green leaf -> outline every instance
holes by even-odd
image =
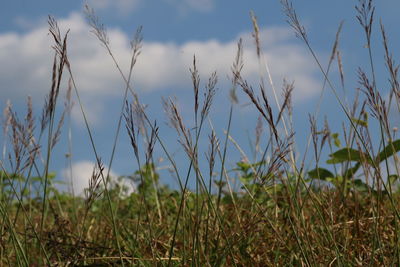
[[[335,177],[329,170],[322,168],[317,168],[308,172],[308,175],[312,178],[316,179],[325,180],[329,177]]]
[[[376,161],[379,162],[381,162],[385,160],[396,153],[400,150],[400,139],[399,139],[389,144],[380,152],[379,151],[377,158],[376,156]]]
[[[365,193],[370,191],[370,187],[365,183],[361,180],[360,179],[356,179],[355,181],[354,179],[354,189],[358,191],[358,192],[362,192]]]
[[[368,127],[368,122],[365,120],[361,120],[353,117],[352,120],[354,123],[363,127]]]
[[[235,170],[239,170],[243,172],[247,172],[251,167],[251,164],[241,161],[237,162],[236,165],[240,168]]]
[[[389,175],[388,179],[389,177],[390,180],[392,184],[396,182],[399,178],[400,177],[396,174],[391,174],[393,175]]]
[[[368,117],[369,119],[368,112],[364,111],[363,113],[364,119],[364,121],[368,122]]]
[[[327,181],[333,184],[333,185],[337,186],[343,182],[343,177],[339,175],[340,176],[333,177],[329,177],[325,180]]]
[[[341,143],[339,137],[338,139],[339,135],[338,133],[334,133],[331,135],[334,141],[334,145],[339,148],[341,147]]]
[[[38,176],[34,176],[36,177],[33,177],[29,180],[33,182],[38,182],[43,181],[42,177]]]
[[[344,177],[349,178],[353,177],[361,165],[359,162],[357,163],[356,163],[354,167],[347,169],[345,173],[344,172]]]
[[[352,161],[361,162],[366,159],[368,159],[368,155],[361,156],[364,154],[363,153],[359,151],[352,148],[344,148],[342,149],[337,151],[329,155],[332,158],[328,160],[327,161],[328,164],[334,164]]]
[[[399,177],[397,174],[391,174],[393,175],[389,175],[388,178],[388,182],[390,182],[390,185],[393,186],[395,185],[396,181],[398,181]]]
[[[253,174],[254,173],[249,173],[251,174],[244,175],[239,178],[241,180],[243,184],[247,185],[251,183],[254,179],[255,178]]]

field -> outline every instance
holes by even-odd
[[[133,194],[112,179],[108,168],[111,164],[102,161],[92,137],[93,133],[80,98],[79,84],[74,80],[74,67],[68,59],[68,32],[61,32],[55,19],[49,17],[49,32],[54,40],[54,60],[51,85],[41,114],[33,114],[32,101],[28,100],[27,113],[20,118],[9,105],[5,108],[3,126],[9,164],[1,162],[0,179],[0,206],[1,266],[400,266],[399,230],[400,214],[399,160],[400,140],[395,138],[398,130],[390,119],[390,114],[400,112],[400,87],[398,77],[398,66],[392,56],[384,25],[374,17],[375,6],[372,0],[357,0],[355,14],[364,35],[369,66],[360,66],[357,75],[358,85],[356,98],[345,101],[338,92],[342,90],[344,77],[352,73],[343,73],[341,53],[339,49],[342,24],[339,25],[328,62],[323,62],[316,53],[299,16],[289,0],[281,0],[283,15],[318,67],[323,78],[324,89],[332,93],[345,118],[342,129],[331,129],[328,120],[321,124],[317,119],[318,112],[309,115],[310,133],[308,140],[296,140],[308,145],[306,153],[314,155],[312,164],[304,162],[305,158],[296,151],[292,96],[296,84],[286,83],[281,90],[270,86],[269,73],[260,73],[260,84],[251,84],[241,73],[243,66],[243,43],[238,39],[236,57],[232,58],[231,88],[228,95],[231,105],[227,107],[226,134],[218,137],[214,130],[208,131],[209,118],[218,84],[217,72],[208,77],[203,90],[195,57],[190,71],[193,87],[193,114],[182,114],[175,99],[164,99],[163,104],[170,126],[176,130],[176,138],[184,151],[189,163],[185,169],[179,168],[173,153],[167,150],[155,118],[149,116],[135,89],[132,74],[142,48],[142,28],[138,29],[132,41],[132,57],[129,71],[123,70],[114,56],[105,28],[91,8],[87,7],[86,14],[94,34],[105,49],[103,54],[111,58],[126,86],[122,107],[113,107],[121,111],[115,137],[110,143],[115,145],[122,131],[126,131],[132,150],[132,158],[140,168],[128,178],[138,185]],[[66,120],[70,115],[72,97],[74,96],[84,119],[87,136],[97,162],[84,196],[78,196],[59,190],[50,164]],[[257,157],[246,155],[230,134],[239,91],[243,92],[260,118],[252,141]],[[376,78],[372,34],[380,36],[389,85],[389,96],[383,96]],[[152,154],[156,145],[162,149],[172,175],[179,182],[176,189],[161,183],[157,163]],[[260,64],[265,64],[257,19],[251,12],[254,42]],[[243,160],[235,162],[235,169],[228,168],[228,146],[234,146]],[[59,99],[63,79],[68,79],[67,99]],[[200,138],[208,138],[207,154],[198,151]],[[339,85],[332,81],[330,71],[337,67]],[[271,89],[282,98],[273,98],[267,91]],[[188,118],[194,118],[191,125],[184,124]],[[235,190],[233,183],[241,185]]]

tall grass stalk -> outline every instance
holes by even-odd
[[[21,266],[38,265],[61,266],[135,265],[146,266],[327,266],[396,265],[400,264],[399,233],[400,168],[399,161],[400,141],[390,119],[391,112],[400,110],[399,66],[394,63],[384,25],[380,21],[380,32],[390,89],[389,100],[383,98],[380,89],[374,41],[375,9],[373,0],[358,0],[355,17],[365,35],[367,68],[358,68],[358,87],[354,99],[349,100],[339,40],[344,24],[339,24],[326,67],[314,48],[290,0],[281,0],[284,14],[295,33],[303,43],[322,74],[321,90],[314,112],[308,116],[310,126],[302,155],[296,148],[300,145],[295,135],[292,96],[297,84],[283,80],[280,99],[276,81],[272,79],[273,67],[263,50],[261,32],[254,12],[250,14],[260,79],[255,84],[244,75],[243,41],[239,39],[231,68],[230,101],[226,114],[226,126],[220,137],[212,116],[213,101],[220,85],[217,73],[212,71],[208,79],[203,79],[198,68],[198,56],[194,56],[188,74],[191,78],[193,94],[192,114],[179,110],[178,99],[171,97],[162,100],[169,124],[175,131],[177,142],[184,154],[180,161],[168,150],[169,142],[160,131],[159,120],[148,115],[149,107],[141,102],[135,81],[135,66],[142,48],[141,26],[131,41],[130,64],[125,72],[115,56],[106,29],[90,7],[86,6],[86,15],[92,31],[111,59],[123,83],[110,153],[105,166],[94,138],[94,131],[80,96],[79,81],[75,79],[73,62],[68,61],[67,33],[62,35],[54,18],[49,19],[50,33],[54,40],[54,56],[50,89],[39,121],[41,126],[36,129],[32,100],[28,98],[26,115],[20,120],[10,103],[6,105],[3,123],[4,140],[0,165],[0,213],[2,217],[0,224],[0,265]],[[73,89],[95,160],[94,168],[83,196],[72,194],[58,190],[51,165],[56,157],[54,147],[60,140],[65,116],[71,117]],[[133,152],[132,165],[138,167],[133,173],[122,177],[136,182],[136,191],[125,195],[126,189],[111,177],[120,142],[125,142],[121,130],[124,124]],[[249,151],[236,136],[234,129],[240,126],[235,114],[241,95],[249,100],[254,110],[255,134],[250,139]],[[329,116],[322,121],[321,107],[327,86],[332,92],[345,119],[340,133],[331,128]],[[159,151],[166,157],[171,177],[177,180],[177,189],[160,183],[161,169],[155,157]],[[67,125],[67,158],[72,183],[76,175],[73,165],[71,125]],[[65,81],[68,85],[63,110],[59,97]],[[339,87],[333,81],[335,59],[338,67],[337,79]],[[233,156],[240,156],[241,160],[230,165]],[[327,152],[329,159],[324,163]]]

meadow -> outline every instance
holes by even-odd
[[[260,84],[251,84],[241,73],[244,64],[242,40],[238,40],[236,57],[232,58],[231,87],[225,90],[232,104],[226,108],[226,135],[218,136],[214,130],[208,131],[209,116],[218,85],[218,73],[213,73],[201,84],[195,56],[189,73],[193,87],[193,114],[182,114],[175,98],[164,99],[163,104],[169,125],[176,130],[176,140],[185,153],[189,163],[185,169],[179,168],[172,152],[168,150],[156,121],[166,119],[150,117],[136,90],[133,75],[142,47],[142,28],[138,29],[132,41],[131,65],[128,71],[122,69],[112,50],[105,27],[89,6],[85,11],[93,32],[104,48],[104,55],[110,57],[125,84],[121,107],[112,107],[120,110],[115,138],[109,142],[114,148],[125,130],[132,150],[132,159],[141,167],[128,178],[137,184],[136,192],[130,193],[110,176],[115,149],[110,156],[110,162],[103,162],[93,140],[93,133],[80,97],[79,85],[74,78],[74,67],[68,59],[68,32],[61,32],[55,18],[49,17],[49,32],[53,39],[54,56],[51,85],[41,114],[34,114],[31,99],[27,100],[27,113],[21,117],[8,104],[4,110],[3,131],[7,142],[3,150],[9,163],[1,162],[0,177],[0,238],[0,266],[400,266],[399,240],[400,198],[398,152],[400,148],[400,139],[396,139],[397,128],[393,126],[389,115],[400,111],[400,87],[398,77],[398,66],[393,58],[384,25],[375,18],[374,0],[356,0],[355,16],[364,35],[369,66],[360,66],[357,73],[359,87],[353,100],[340,98],[345,76],[354,74],[343,73],[341,53],[339,48],[342,23],[338,27],[329,59],[326,63],[319,58],[295,9],[289,0],[281,0],[283,14],[296,35],[308,50],[323,77],[323,89],[332,93],[345,118],[342,129],[331,129],[329,121],[319,122],[317,113],[309,115],[309,139],[298,141],[308,144],[306,152],[314,158],[311,165],[296,151],[292,96],[296,85],[285,82],[283,88],[275,88],[268,73],[260,73]],[[81,197],[58,189],[50,163],[64,127],[64,121],[70,116],[73,97],[81,111],[86,131],[96,162],[88,187]],[[230,134],[239,91],[243,92],[260,118],[251,144],[258,157],[248,156]],[[382,43],[388,85],[388,97],[384,96],[377,82],[373,57],[372,35],[379,36]],[[160,175],[153,154],[155,145],[162,149],[172,175],[179,182],[176,189],[160,182]],[[260,65],[266,64],[260,39],[257,18],[251,13],[254,43]],[[234,146],[243,160],[235,162],[235,169],[228,167],[228,146]],[[207,154],[198,144],[201,138],[208,138]],[[333,82],[330,71],[336,67],[340,83]],[[191,125],[184,124],[188,118],[194,118]],[[61,100],[60,91],[68,97]],[[233,183],[241,185],[236,190]],[[66,78],[68,86],[62,84]]]

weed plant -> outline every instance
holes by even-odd
[[[243,44],[239,39],[232,66],[230,95],[231,105],[228,109],[225,136],[217,136],[216,131],[205,132],[211,119],[209,114],[218,85],[218,73],[211,73],[203,91],[195,56],[190,72],[193,88],[193,128],[187,126],[174,98],[162,99],[170,126],[176,130],[178,140],[190,162],[186,169],[178,169],[174,156],[168,150],[154,118],[150,118],[134,87],[132,75],[142,47],[141,27],[132,40],[131,61],[127,76],[114,55],[105,29],[90,7],[85,8],[92,30],[111,58],[125,84],[118,121],[107,171],[99,155],[74,76],[74,67],[68,59],[68,32],[61,33],[54,18],[49,17],[49,31],[54,40],[54,56],[51,85],[39,122],[34,119],[31,98],[27,102],[27,114],[21,119],[8,103],[4,111],[3,131],[7,141],[4,145],[0,176],[0,208],[1,266],[309,266],[400,266],[399,237],[399,201],[400,197],[398,152],[400,145],[388,114],[400,110],[400,94],[398,68],[391,54],[384,26],[380,23],[380,32],[374,32],[375,8],[372,0],[359,0],[356,6],[356,17],[365,35],[369,66],[358,70],[359,89],[351,106],[341,98],[329,72],[337,64],[342,88],[344,77],[339,41],[342,25],[339,26],[328,64],[323,66],[290,0],[280,0],[290,26],[309,51],[323,76],[322,100],[325,89],[331,91],[346,118],[341,136],[331,129],[327,120],[322,126],[318,125],[319,103],[315,113],[309,115],[310,131],[304,156],[298,155],[294,141],[292,93],[296,85],[285,82],[280,94],[270,77],[269,66],[261,48],[257,18],[251,13],[255,46],[260,66],[260,83],[252,85],[242,76],[243,60]],[[74,95],[83,117],[96,164],[83,197],[56,190],[56,174],[50,172],[52,153],[59,140],[65,118],[70,115]],[[230,134],[239,91],[243,91],[259,115],[254,142],[259,159],[252,161]],[[128,134],[133,159],[141,168],[126,178],[136,182],[138,190],[122,198],[125,188],[109,178],[117,142],[125,129]],[[383,44],[385,61],[390,84],[388,99],[383,99],[376,80],[371,35],[380,33]],[[161,147],[179,186],[176,190],[162,184],[153,155],[156,143]],[[235,147],[243,159],[233,170],[227,167],[227,153],[229,146]],[[63,108],[60,99],[61,83],[66,76],[69,81]],[[208,136],[209,147],[205,157],[199,146],[201,136]],[[379,139],[374,137],[371,121],[379,124]],[[312,167],[307,169],[305,160],[308,153],[313,155]],[[329,151],[329,159],[320,158],[324,151]],[[232,183],[240,183],[240,190],[235,190]],[[200,168],[201,162],[208,162],[208,168]],[[188,184],[195,184],[193,190],[189,190]],[[266,140],[264,148],[259,140]]]

